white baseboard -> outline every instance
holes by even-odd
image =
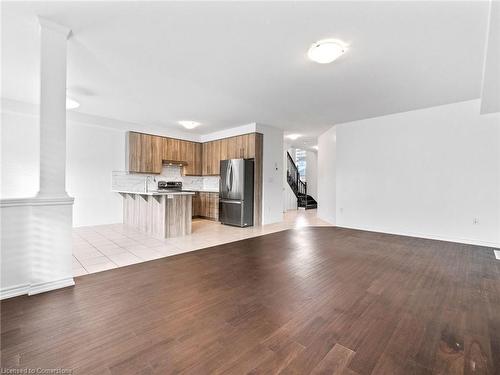
[[[73,277],[68,277],[70,278],[66,278],[59,280],[30,285],[28,295],[32,295],[41,293],[53,290],[71,286],[75,285]]]
[[[336,225],[337,227],[342,228],[353,229],[373,232],[412,237],[443,241],[459,243],[479,246],[496,248],[500,248],[500,243],[463,238],[458,238],[442,236],[427,234],[423,233],[405,232],[396,232],[366,227],[351,226],[341,225]]]
[[[28,294],[29,288],[29,284],[22,284],[18,285],[5,288],[0,289],[0,300],[1,300],[18,296],[26,294]]]
[[[22,284],[1,289],[0,292],[0,300],[14,297],[22,295],[33,295],[53,290],[71,286],[75,285],[74,279],[72,277],[59,280],[29,285],[31,284]]]
[[[335,217],[324,213],[321,211],[318,211],[317,213],[317,217],[322,220],[334,226],[336,225],[335,222]],[[319,208],[317,209],[319,210]]]

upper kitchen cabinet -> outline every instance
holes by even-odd
[[[198,175],[202,175],[202,144],[200,143],[195,143],[195,153],[194,160],[195,166],[194,168],[195,172],[194,174],[200,176]]]
[[[181,141],[180,148],[180,157],[181,161],[184,161],[188,164],[184,166],[183,171],[183,175],[201,175],[202,173],[201,167],[202,163],[202,145],[201,143],[185,141]]]
[[[150,173],[154,173],[156,174],[161,172],[162,164],[161,153],[162,155],[162,137],[139,133],[133,132],[129,132],[128,137],[129,167],[129,171],[133,172]]]
[[[221,158],[221,141],[219,140],[203,143],[202,151],[202,175],[219,175],[219,166]]]
[[[207,142],[202,144],[202,175],[208,175],[208,164],[207,160],[209,148],[209,142]]]
[[[256,135],[257,134],[253,133],[251,134],[247,134],[237,137],[238,138],[237,143],[237,147],[239,151],[240,155],[240,158],[254,158],[255,156],[255,139]]]
[[[230,137],[232,138],[225,138],[220,140],[220,160],[224,160],[237,158],[236,157],[236,143],[232,141],[234,137]]]
[[[183,174],[195,176],[204,175],[219,175],[220,161],[228,159],[247,158],[256,158],[256,147],[258,134],[252,133],[208,142],[200,143],[133,132],[129,132],[129,171],[147,173],[161,173],[162,161],[183,163]]]
[[[163,144],[162,159],[168,161],[185,161],[180,159],[181,153],[181,142],[185,142],[178,139],[170,138],[163,138]]]
[[[227,138],[220,140],[221,144],[221,155],[220,160],[234,159],[243,158],[255,158],[255,133],[248,134]]]
[[[128,132],[128,148],[129,172],[150,173],[157,174],[161,173],[162,165],[162,161],[177,162],[182,162],[185,164],[183,173],[186,175],[201,175],[202,149],[201,143],[187,141],[171,138],[150,135],[141,133]]]

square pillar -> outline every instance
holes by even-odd
[[[73,199],[67,195],[65,186],[66,158],[66,69],[67,38],[70,34],[70,29],[39,17],[41,43],[40,60],[40,190],[37,196],[33,199],[32,208],[31,233],[31,254],[30,258],[31,274],[28,294],[34,294],[75,284],[72,275],[72,213]]]

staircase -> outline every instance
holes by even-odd
[[[297,203],[298,207],[302,207],[306,209],[310,209],[317,208],[317,203],[314,198],[307,194],[307,183],[301,180],[299,172],[297,167],[291,155],[287,151],[287,181],[292,190],[297,198]]]

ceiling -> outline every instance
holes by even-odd
[[[78,112],[152,126],[179,129],[178,120],[195,120],[204,124],[191,132],[202,134],[252,122],[262,123],[282,128],[287,132],[313,137],[338,123],[476,98],[480,96],[489,4],[481,1],[465,2],[383,2],[23,2],[2,2],[2,98],[32,103],[38,102],[39,37],[36,15],[41,15],[71,28],[73,33],[68,42],[68,93],[81,103]],[[311,43],[324,38],[338,38],[349,44],[348,52],[332,64],[321,65],[309,61],[305,55]]]

